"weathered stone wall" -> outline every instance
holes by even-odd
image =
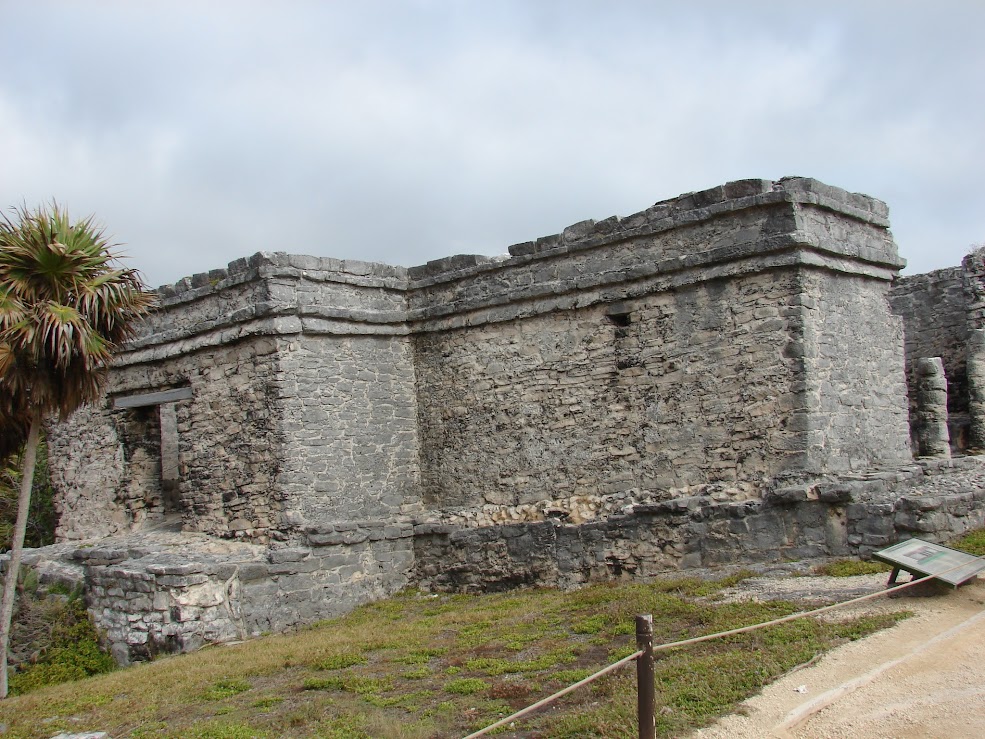
[[[756,485],[776,475],[899,463],[903,456],[896,442],[898,404],[882,400],[899,389],[886,381],[899,333],[886,308],[885,286],[900,267],[882,203],[802,178],[746,180],[665,201],[631,217],[581,222],[556,235],[512,247],[510,258],[454,257],[409,270],[382,265],[265,253],[160,289],[161,305],[110,373],[109,398],[177,387],[191,387],[192,397],[176,404],[179,491],[185,529],[227,536],[298,541],[305,526],[373,517],[383,520],[419,511],[422,489],[431,510],[622,494],[673,496],[695,485],[734,483],[733,498],[757,494]],[[96,425],[117,435],[118,453],[101,459],[102,478],[118,480],[111,497],[127,519],[100,532],[139,526],[162,511],[153,410],[112,410],[108,400]],[[86,535],[86,516],[64,505],[63,537]],[[81,442],[88,433],[71,431],[55,439],[74,447],[68,457],[97,452]],[[59,481],[82,498],[106,496],[59,470]],[[847,334],[851,346],[840,354],[833,343]]]
[[[782,312],[795,294],[796,273],[752,275],[661,293],[617,306],[598,306],[484,326],[479,329],[430,333],[417,338],[419,392],[434,401],[420,405],[423,481],[428,506],[516,505],[542,499],[632,491],[642,493],[710,482],[759,480],[786,470],[786,460],[797,448],[786,418],[798,407],[791,359],[784,355],[794,329]]]
[[[57,492],[54,503],[58,518],[56,536],[59,541],[103,537],[129,530],[132,519],[125,504],[126,474],[123,449],[116,427],[105,408],[88,406],[77,410],[67,422],[49,424],[46,433],[53,461],[48,464],[52,485]]]
[[[912,536],[940,542],[985,525],[985,465],[972,457],[938,466],[932,464],[850,478],[836,478],[774,490],[762,500],[715,502],[705,495],[634,506],[621,515],[572,527],[553,520],[474,528],[427,524],[415,528],[416,564],[414,578],[424,589],[475,592],[502,590],[523,585],[549,585],[566,588],[593,581],[645,578],[683,568],[711,567],[740,563],[772,562],[834,556],[863,555]]]
[[[103,403],[74,415],[68,423],[52,426],[51,445],[66,462],[54,464],[55,483],[69,486],[69,493],[59,496],[59,539],[75,539],[119,533],[158,523],[163,515],[163,491],[160,484],[160,429],[157,406],[113,409],[113,398],[176,387],[190,387],[194,398],[176,403],[179,466],[178,506],[186,529],[222,536],[245,534],[263,540],[273,528],[280,528],[281,495],[275,485],[283,447],[272,411],[272,384],[277,375],[276,341],[259,337],[149,363],[122,365],[111,374]],[[84,460],[84,466],[75,472],[63,465],[78,464],[73,460]]]
[[[412,583],[428,590],[489,591],[525,585],[573,587],[592,581],[649,577],[682,569],[868,553],[912,536],[941,542],[985,525],[985,461],[976,457],[926,461],[893,470],[844,475],[768,489],[763,499],[736,501],[705,494],[632,505],[599,519],[575,525],[555,518],[496,526],[471,527],[432,523],[383,524],[375,520],[306,527],[303,543],[268,547],[192,534],[141,533],[105,540],[96,546],[63,544],[25,552],[25,563],[39,572],[42,581],[84,585],[89,609],[120,663],[281,630],[339,615]],[[0,573],[8,558],[0,555]]]
[[[411,349],[407,337],[381,335],[357,336],[305,335],[286,341],[281,357],[278,408],[282,421],[285,454],[279,476],[290,510],[289,521],[295,525],[375,518],[385,522],[421,508],[418,481],[417,410]]]
[[[963,258],[961,266],[964,276],[964,284],[968,322],[970,328],[975,329],[985,328],[985,246],[979,245]]]
[[[265,563],[240,569],[238,576],[242,584],[242,613],[247,635],[254,636],[267,632],[277,632],[321,619],[342,615],[359,605],[385,597],[407,586],[414,559],[411,525],[384,524],[379,519],[310,527],[304,544],[290,548],[268,551]]]
[[[407,329],[402,327],[404,270],[384,266],[306,257],[260,255],[160,290],[161,304],[111,372],[107,397],[98,410],[87,410],[53,432],[53,444],[65,447],[66,459],[96,459],[86,472],[74,467],[58,468],[57,480],[67,490],[59,533],[62,538],[107,535],[158,522],[161,510],[158,407],[114,410],[113,398],[177,387],[191,387],[192,398],[176,403],[180,503],[186,530],[255,540],[297,538],[306,522],[390,517],[420,504],[417,486],[416,397]],[[91,499],[111,513],[94,518],[84,504]],[[99,433],[86,430],[95,423]],[[116,448],[109,456],[103,446]]]
[[[917,382],[916,364],[923,357],[938,357],[942,359],[947,383],[948,421],[952,449],[959,451],[969,446],[969,427],[978,421],[970,417],[969,399],[971,391],[968,384],[967,369],[967,345],[971,331],[985,328],[985,248],[978,248],[965,256],[960,266],[896,279],[890,295],[893,310],[903,318],[905,326],[905,349],[908,385],[910,389],[910,407],[911,427],[916,424],[915,389]]]
[[[952,423],[952,438],[960,443],[962,426],[967,424],[968,396],[966,376],[966,344],[969,327],[967,284],[964,269],[959,266],[922,274],[898,278],[890,292],[892,308],[905,322],[904,340],[907,381],[910,389],[909,400],[911,426],[915,420],[916,361],[924,357],[942,357],[948,388],[948,410]]]
[[[60,581],[70,586],[83,586],[90,613],[119,663],[150,658],[160,653],[188,652],[208,643],[221,643],[284,630],[345,613],[360,604],[381,598],[407,585],[413,559],[412,526],[390,526],[364,521],[313,530],[302,545],[272,549],[237,541],[217,541],[208,536],[170,533],[130,534],[102,541],[98,546],[59,545],[26,552],[25,564],[36,569],[43,582]],[[0,556],[0,572],[6,561]]]
[[[408,295],[409,317],[427,330],[474,325],[627,298],[780,265],[811,264],[891,279],[903,265],[890,235],[886,204],[867,196],[849,193],[806,178],[787,178],[777,181],[743,180],[658,203],[646,210],[628,217],[576,223],[558,234],[510,247],[510,259],[451,258],[408,270],[411,283]]]
[[[518,506],[538,501],[630,491],[645,495],[723,481],[745,483],[790,473],[818,474],[827,469],[859,469],[908,461],[900,323],[890,312],[886,296],[890,279],[901,265],[887,231],[883,204],[795,177],[781,182],[746,181],[665,202],[628,218],[575,224],[559,235],[512,247],[510,260],[436,264],[410,270],[409,314],[418,321],[415,338],[419,396],[441,402],[420,404],[422,483],[428,506]],[[743,498],[749,490],[737,484],[732,493]]]
[[[808,427],[809,460],[805,468],[816,474],[847,471],[860,471],[883,465],[904,465],[910,461],[904,367],[902,321],[890,311],[888,300],[889,283],[857,275],[848,275],[828,270],[813,270],[803,276],[799,308],[804,312],[803,352],[805,393],[805,415],[795,414],[787,419],[789,423],[805,423]],[[796,346],[789,351],[795,355],[802,347]]]

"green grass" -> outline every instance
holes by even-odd
[[[197,738],[307,737],[424,739],[468,734],[581,679],[635,649],[634,615],[652,612],[657,644],[767,620],[798,611],[802,606],[788,602],[726,603],[707,598],[727,584],[687,578],[646,583],[597,585],[566,593],[546,589],[477,596],[456,595],[428,596],[410,591],[292,634],[265,637],[241,644],[172,657],[68,684],[44,688],[0,702],[0,724],[8,725],[4,739],[45,739],[61,731],[105,730],[113,737]],[[706,724],[793,667],[838,644],[893,624],[896,614],[833,623],[806,620],[660,654],[656,662],[660,736],[680,736]],[[630,665],[563,698],[554,709],[526,718],[516,729],[535,737],[635,737],[635,669]]]
[[[890,571],[891,567],[881,562],[852,559],[841,559],[821,565],[815,569],[816,574],[837,577],[847,577],[880,573]]]
[[[446,692],[456,694],[465,695],[469,695],[485,691],[490,685],[483,680],[476,678],[462,678],[447,682],[444,688]]]
[[[950,547],[978,556],[985,556],[985,529],[978,529],[968,533],[948,543]]]
[[[323,670],[338,670],[367,663],[367,658],[360,654],[337,654],[326,658],[317,664],[317,668]]]
[[[250,683],[245,680],[239,679],[229,679],[219,681],[209,688],[203,694],[204,700],[216,701],[225,699],[246,691],[251,688]]]

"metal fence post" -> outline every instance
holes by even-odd
[[[637,658],[638,717],[639,731],[639,739],[655,739],[655,690],[653,640],[653,616],[649,615],[636,615],[636,635],[637,649],[643,653]]]

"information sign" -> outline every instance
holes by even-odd
[[[894,569],[889,582],[890,586],[895,583],[899,570],[904,570],[920,577],[931,576],[956,587],[971,579],[985,569],[985,559],[916,538],[899,543],[886,549],[873,553],[873,558],[891,565]]]

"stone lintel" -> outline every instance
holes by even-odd
[[[192,398],[192,390],[189,386],[169,390],[115,397],[113,403],[113,409],[133,408],[164,404]]]

